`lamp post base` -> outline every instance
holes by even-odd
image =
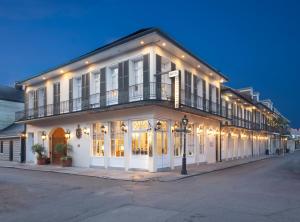
[[[183,175],[187,175],[186,162],[186,157],[183,157],[182,161],[182,165],[181,174]]]

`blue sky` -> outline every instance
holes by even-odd
[[[269,0],[235,1],[219,1],[215,0],[205,1],[155,1],[119,1],[113,0],[95,1],[91,0],[79,1],[30,1],[0,0],[0,83],[11,85],[17,80],[21,80],[78,56],[143,27],[158,27],[168,33],[187,48],[227,75],[231,79],[227,85],[238,88],[252,85],[263,97],[272,99],[280,111],[291,120],[294,127],[300,127],[300,119],[298,113],[300,109],[299,88],[300,79],[299,75],[300,29],[300,1],[273,1]]]

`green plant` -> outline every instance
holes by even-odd
[[[35,154],[36,153],[38,154],[38,158],[41,158],[45,155],[43,155],[45,151],[45,148],[40,144],[34,144],[31,148],[33,153]]]
[[[72,158],[68,156],[68,153],[72,151],[72,146],[69,144],[64,144],[58,143],[60,144],[56,144],[55,148],[56,152],[61,154],[62,156],[62,158],[67,157]]]
[[[66,161],[67,160],[71,160],[73,158],[70,156],[64,156],[59,159]]]

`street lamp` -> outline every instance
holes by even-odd
[[[175,129],[176,132],[180,132],[184,134],[184,143],[183,152],[182,165],[181,174],[183,175],[187,175],[186,162],[186,133],[192,132],[188,129],[187,130],[188,122],[189,122],[186,115],[185,114],[182,120],[181,119],[181,124],[183,127],[179,129]]]

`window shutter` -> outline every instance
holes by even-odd
[[[85,98],[85,108],[88,109],[90,104],[90,73],[87,73],[86,76],[86,83]]]
[[[198,81],[198,77],[195,75],[193,75],[193,95],[194,99],[193,104],[194,107],[198,108],[198,103],[197,105],[198,97],[198,93],[197,95],[198,91],[197,86]]]
[[[212,86],[209,82],[209,112],[213,111],[212,110]]]
[[[191,73],[185,70],[185,105],[190,106],[191,106],[191,98],[192,100],[191,95]]]
[[[38,103],[38,90],[35,90],[34,93],[34,117],[37,117],[38,115],[38,108],[39,110]]]
[[[127,103],[129,100],[129,62],[128,60],[124,62],[123,79],[123,83],[124,97],[124,101],[122,102]]]
[[[100,107],[105,107],[106,105],[106,69],[105,67],[100,70]]]
[[[29,99],[29,93],[31,92],[26,92],[26,88],[25,91],[25,110],[24,115],[26,120],[28,117],[28,111],[29,105],[28,107]]]
[[[228,113],[229,109],[229,106],[227,101],[225,101],[225,117],[228,118],[228,117],[229,111]]]
[[[156,99],[161,100],[161,56],[157,55],[156,56]]]
[[[203,101],[203,110],[206,111],[207,111],[206,96],[206,80],[202,79],[202,91],[203,99],[202,97]]]
[[[81,86],[81,108],[84,109],[85,107],[85,95],[86,91],[85,86],[86,88],[85,81],[86,83],[85,75],[82,75],[81,80],[82,81]]]
[[[89,95],[90,93],[89,88],[90,88],[89,86],[90,82],[89,73],[82,75],[82,99],[81,97],[82,105],[82,109],[85,110],[83,109],[88,109],[89,107]]]
[[[124,87],[124,76],[123,63],[119,63],[118,66],[118,103],[121,104],[123,103],[123,99]]]
[[[149,61],[149,54],[147,54],[143,56],[143,99],[146,100],[150,99],[150,78]]]
[[[216,87],[216,113],[219,114],[220,114],[220,92],[218,87]]]
[[[173,78],[175,77],[171,78],[171,100],[174,101],[175,101],[175,78]],[[171,71],[172,71],[176,70],[176,64],[171,62]]]
[[[54,106],[53,108],[54,114],[59,114],[60,112],[60,83],[54,83],[53,86],[53,96],[54,100],[53,104]]]
[[[73,78],[69,79],[69,112],[72,112],[73,110]]]
[[[44,116],[47,116],[47,87],[44,87]]]

